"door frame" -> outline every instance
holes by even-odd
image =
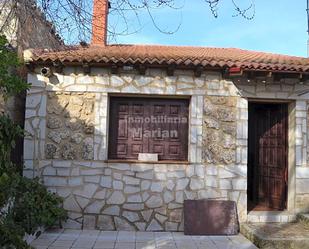
[[[286,210],[282,211],[271,211],[273,214],[285,212],[295,212],[296,186],[296,159],[295,155],[296,151],[296,140],[295,136],[296,128],[296,101],[294,100],[267,99],[248,98],[248,104],[251,103],[269,104],[274,103],[286,103],[288,110],[288,123],[287,140],[288,138],[287,153],[288,156],[287,161],[288,178],[287,189],[287,205]],[[247,213],[265,213],[265,211],[249,211],[248,209]],[[247,207],[249,203],[248,196],[247,196]],[[248,109],[248,118],[250,114]],[[248,133],[248,142],[249,140],[249,131]],[[249,125],[249,118],[248,123]],[[249,158],[249,153],[248,156]]]

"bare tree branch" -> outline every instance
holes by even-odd
[[[73,44],[82,41],[90,41],[92,22],[92,6],[93,0],[0,0],[0,13],[6,13],[5,18],[0,17],[0,33],[5,27],[9,25],[10,20],[14,19],[14,15],[19,15],[19,10],[24,12],[22,16],[27,16],[22,21],[26,22],[28,18],[35,18],[35,15],[42,13],[50,24],[55,27],[55,31],[64,39],[67,44]],[[185,0],[110,0],[110,11],[109,9],[110,20],[108,29],[110,41],[116,41],[117,37],[140,32],[144,25],[140,16],[148,16],[151,23],[159,32],[166,34],[172,34],[178,31],[182,23],[182,16],[180,10],[184,8]],[[180,13],[180,18],[176,27],[172,28],[164,28],[159,23],[158,19],[155,14],[156,11],[162,9],[169,9]],[[255,14],[255,7],[254,0],[247,0],[247,6],[243,7],[235,0],[230,0],[234,7],[234,17],[240,16],[245,19],[250,20],[254,18]],[[216,19],[218,16],[219,4],[223,3],[223,0],[201,0],[201,5],[204,1],[208,6],[212,14]]]

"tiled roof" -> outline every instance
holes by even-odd
[[[249,70],[266,70],[288,72],[309,72],[309,59],[301,57],[282,55],[231,48],[192,47],[145,45],[110,45],[103,47],[97,47],[93,46],[85,47],[68,47],[64,50],[58,51],[33,50],[32,61],[36,63],[61,62],[64,63],[111,63],[134,64],[167,65],[186,66],[236,67],[234,66]]]

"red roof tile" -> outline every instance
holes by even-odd
[[[289,72],[309,72],[309,59],[307,58],[252,51],[232,48],[193,47],[145,45],[109,45],[105,47],[96,47],[92,46],[84,48],[82,47],[69,47],[64,50],[56,51],[34,50],[32,58],[34,63],[40,63],[56,62],[69,63],[81,63],[85,62],[102,63],[112,63],[135,64],[143,63],[153,65],[167,65],[190,66],[231,67],[239,67],[250,70],[265,70]]]

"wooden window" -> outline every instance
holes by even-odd
[[[187,160],[188,148],[188,127],[189,99],[183,99],[146,98],[131,97],[111,97],[110,102],[109,144],[109,159],[119,159],[138,160],[138,153],[153,153],[158,154],[159,160],[172,160],[183,161]]]

